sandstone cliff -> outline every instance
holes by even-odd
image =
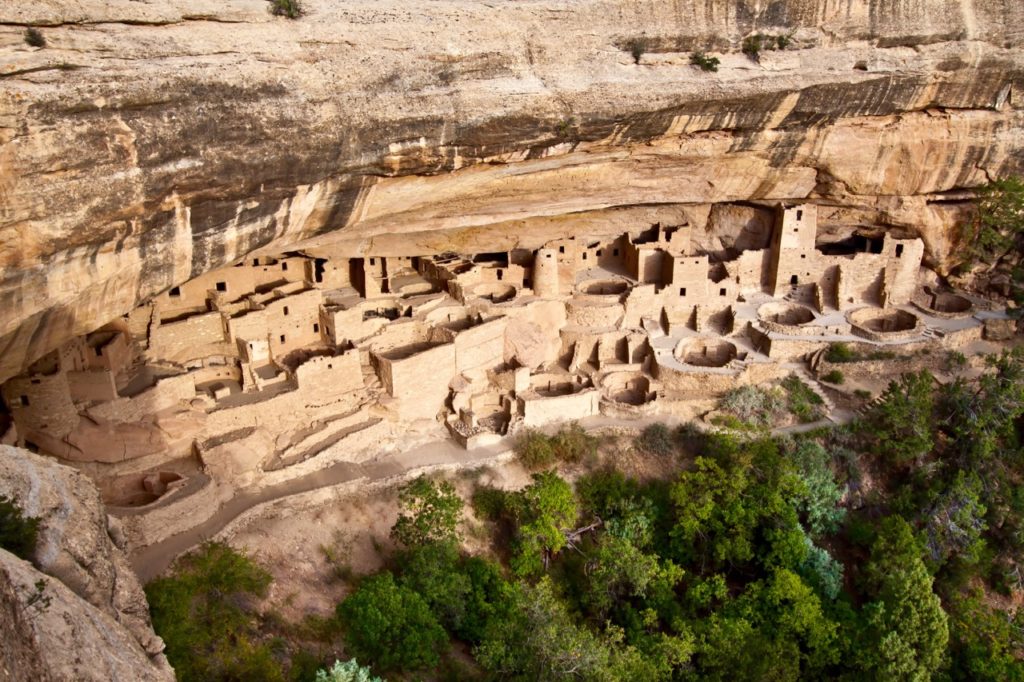
[[[122,550],[114,542],[118,529],[108,527],[108,518],[96,489],[84,474],[46,458],[10,446],[0,446],[0,493],[18,501],[27,515],[41,518],[39,538],[33,562],[37,568],[0,549],[0,667],[2,680],[174,680],[174,675],[162,653],[163,642],[152,630],[144,593]]]
[[[685,0],[668,3],[548,0],[511,3],[305,0],[306,16],[296,21],[271,16],[264,0],[197,3],[192,0],[42,0],[0,6],[0,381],[71,336],[89,331],[161,291],[260,248],[394,255],[536,246],[555,235],[634,229],[650,218],[687,221],[716,238],[715,205],[811,198],[821,204],[825,230],[879,224],[925,237],[930,265],[944,271],[955,258],[954,231],[970,189],[995,175],[1024,170],[1021,150],[1024,128],[1024,5],[1017,0]],[[793,36],[792,47],[751,60],[738,50],[743,38],[756,31]],[[723,61],[717,74],[688,65],[693,49],[713,50]],[[22,39],[26,25],[40,27],[48,46],[32,49]],[[636,64],[628,46],[637,39],[646,49]]]

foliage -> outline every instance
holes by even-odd
[[[890,517],[883,522],[865,571],[868,595],[873,599],[864,607],[864,629],[858,664],[864,672],[876,679],[929,679],[941,665],[949,635],[948,619],[932,589],[933,581],[925,566],[909,525],[900,517]]]
[[[254,616],[243,606],[249,599],[265,595],[271,580],[271,575],[246,556],[222,543],[207,542],[198,550],[179,559],[173,575],[155,580],[146,587],[154,629],[165,640],[167,657],[180,680],[224,680],[245,679],[282,680],[284,675],[268,646],[257,641]]]
[[[977,203],[978,212],[970,239],[966,242],[971,257],[987,263],[996,262],[1010,251],[1019,247],[1019,240],[1024,234],[1024,179],[1012,176],[990,182],[979,191]]]
[[[959,471],[947,489],[943,490],[934,503],[923,516],[927,520],[924,531],[926,548],[931,562],[936,565],[943,563],[953,555],[968,563],[977,563],[984,545],[981,535],[986,528],[985,516],[987,509],[981,502],[982,484],[977,475]]]
[[[841,342],[837,342],[829,345],[825,355],[826,362],[837,363],[851,362],[857,360],[857,354],[846,344]]]
[[[819,594],[830,600],[836,599],[842,590],[844,569],[842,564],[837,561],[823,548],[814,545],[810,538],[805,535],[805,540],[807,547],[807,553],[806,557],[799,567],[798,572]]]
[[[926,370],[918,373],[908,373],[893,381],[865,417],[865,438],[875,446],[877,452],[884,454],[890,465],[903,466],[919,461],[933,449],[933,435],[934,431],[933,406],[934,377]]]
[[[950,615],[951,645],[952,662],[951,671],[953,679],[987,682],[1021,682],[1024,678],[1024,665],[1019,658],[1024,650],[1024,609],[1006,612],[986,606],[981,591],[976,591],[969,595],[963,595],[951,601],[952,611]]]
[[[556,457],[551,439],[541,431],[533,429],[526,429],[518,438],[515,443],[514,448],[517,457],[524,467],[530,470],[545,468],[555,463]]]
[[[335,661],[334,665],[330,668],[325,670],[319,670],[316,674],[316,678],[315,682],[384,682],[381,678],[373,676],[369,667],[360,666],[355,658],[343,663],[339,661]]]
[[[842,371],[835,369],[833,369],[822,376],[822,380],[829,383],[840,385],[844,383],[845,377]]]
[[[40,520],[34,517],[26,516],[14,500],[0,494],[0,547],[25,560],[30,560],[36,548]]]
[[[765,50],[785,50],[792,42],[792,36],[784,34],[778,35],[771,35],[758,33],[745,38],[742,44],[742,52],[755,61],[758,61],[761,52]]]
[[[385,572],[366,579],[356,591],[338,605],[337,616],[344,626],[347,649],[358,658],[371,661],[382,669],[402,671],[428,668],[438,665],[440,653],[447,643],[448,637],[423,598],[411,588],[396,583],[391,573]]]
[[[789,409],[798,419],[802,423],[809,423],[822,419],[825,413],[823,406],[824,402],[821,396],[816,393],[795,374],[791,374],[782,382],[782,386],[786,391]]]
[[[717,72],[721,61],[716,57],[710,57],[700,51],[690,54],[690,63],[698,67],[703,71],[708,72]]]
[[[392,537],[398,542],[407,546],[451,540],[455,538],[456,530],[462,511],[463,503],[452,484],[447,481],[436,482],[424,476],[420,476],[400,488],[399,493],[401,512],[391,531]]]
[[[289,19],[297,19],[303,14],[303,10],[298,0],[270,0],[271,6],[271,13],[277,16],[283,16]]]
[[[570,679],[591,680],[609,680],[608,671],[611,660],[611,649],[588,629],[577,625],[556,592],[549,578],[544,577],[536,586],[519,585],[514,592],[514,607],[510,618],[493,624],[486,637],[474,653],[478,661],[489,671],[506,678],[548,680]]]
[[[797,506],[806,516],[807,525],[813,535],[817,536],[835,532],[845,516],[845,510],[839,506],[843,491],[837,483],[830,466],[830,458],[828,452],[819,444],[812,440],[804,440],[799,441],[789,458],[795,465],[797,473],[804,487],[798,501]]]
[[[656,422],[645,427],[637,439],[635,443],[639,449],[649,454],[665,457],[672,455],[676,449],[676,445],[671,431],[664,423]]]
[[[46,40],[42,33],[36,28],[28,27],[24,34],[24,40],[26,44],[32,47],[42,48],[46,46]]]
[[[784,408],[783,399],[779,391],[751,385],[745,385],[730,390],[722,398],[719,403],[719,408],[732,414],[745,423],[763,427],[771,426],[781,414]]]
[[[512,562],[512,570],[519,576],[537,575],[545,569],[551,557],[559,552],[566,544],[564,533],[578,516],[578,509],[572,489],[568,483],[552,472],[532,474],[532,483],[517,494],[515,502],[515,512],[518,522],[516,545]]]
[[[648,48],[648,40],[644,37],[631,38],[626,44],[626,47],[629,51],[634,61],[634,64],[639,64],[642,57]]]
[[[589,434],[575,421],[561,428],[552,436],[547,436],[543,432],[533,429],[526,429],[516,442],[514,448],[518,459],[528,470],[536,470],[548,467],[559,461],[576,463],[595,455],[599,442],[598,438]]]

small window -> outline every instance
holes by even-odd
[[[313,332],[315,333],[319,333],[320,329],[319,330],[319,325],[318,323],[314,323],[313,326]]]
[[[596,253],[597,257],[601,257],[603,253],[603,251],[599,249]]]
[[[620,249],[617,248],[613,249],[613,256],[619,256],[619,250]]]
[[[727,289],[725,288],[720,288],[720,296],[726,296]]]
[[[284,306],[283,309],[283,313],[285,316],[289,315],[289,308],[288,306]]]
[[[216,290],[219,292],[226,292],[227,290],[227,283],[222,281],[216,283]]]
[[[287,271],[288,269],[288,264],[287,262],[283,262],[282,261],[281,266],[282,271]]]
[[[279,338],[281,343],[285,343],[286,339],[286,336],[282,334]]]
[[[585,251],[582,255],[582,260],[587,260],[588,255]]]
[[[551,258],[551,254],[550,253],[546,253],[548,254],[545,254],[546,258]]]
[[[901,243],[896,246],[895,255],[899,259],[902,255],[904,247]]]
[[[498,268],[497,273],[497,280],[499,281],[503,280],[503,270]]]
[[[21,395],[20,398],[22,407],[27,407],[30,405],[30,401],[28,396],[26,395]]]
[[[790,284],[792,285],[796,285],[799,283],[798,276],[794,274],[794,275],[791,276],[790,280]]]
[[[31,379],[31,384],[36,385],[41,384],[41,380],[39,379]]]
[[[98,346],[97,345],[94,349],[94,350],[96,357],[102,357],[103,353],[102,351],[102,347]]]
[[[801,254],[801,259],[806,259],[806,254]]]
[[[799,221],[802,220],[803,215],[803,211],[801,210],[797,210],[797,218],[795,218]]]
[[[168,293],[169,296],[172,297],[176,298],[180,297],[181,293],[180,291],[180,287],[172,287]]]
[[[687,291],[685,287],[681,288],[680,287],[679,293],[681,297],[685,297]]]
[[[565,254],[565,248],[564,246],[560,246],[559,249],[559,253]]]
[[[375,258],[371,258],[370,261],[370,265],[374,265],[376,264],[376,260]]]
[[[253,266],[258,266],[259,264],[259,260],[257,259],[253,259]]]

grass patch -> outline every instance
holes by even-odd
[[[303,11],[298,0],[270,0],[271,6],[271,13],[277,16],[282,16],[291,19],[297,19],[302,15]]]
[[[843,372],[837,369],[833,369],[821,377],[823,381],[838,385],[844,384],[845,378]]]
[[[693,52],[690,57],[690,63],[698,67],[703,71],[708,72],[717,72],[721,61],[716,57],[710,57],[701,52]]]
[[[816,393],[796,375],[792,374],[781,383],[787,394],[789,411],[802,423],[808,423],[820,420],[825,416],[824,401],[821,396]]]
[[[529,470],[536,470],[549,467],[560,461],[574,463],[595,456],[599,442],[599,438],[589,435],[578,423],[574,422],[561,428],[556,434],[549,436],[536,429],[527,429],[516,442],[514,449],[520,463]]]
[[[649,454],[666,457],[674,453],[676,449],[676,441],[670,428],[659,422],[646,426],[634,442],[637,448]]]
[[[743,424],[755,427],[771,427],[784,412],[785,404],[782,394],[776,389],[764,389],[758,386],[746,385],[731,390],[724,395],[719,403],[719,408],[735,417]],[[732,425],[728,428],[738,428]]]
[[[891,351],[881,350],[876,350],[869,353],[860,353],[852,349],[847,344],[840,342],[830,344],[830,345],[824,356],[827,361],[833,363],[845,363],[865,361],[890,360],[900,357],[897,353]]]

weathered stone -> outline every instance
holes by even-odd
[[[1017,320],[1011,319],[986,319],[984,322],[983,334],[985,339],[992,341],[1005,341],[1011,339],[1016,334],[1017,328]]]

